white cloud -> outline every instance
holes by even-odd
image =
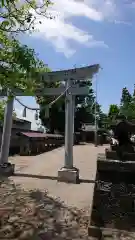
[[[89,6],[93,6],[95,9],[101,13],[102,13],[102,20],[110,22],[113,22],[118,24],[122,24],[129,23],[129,15],[131,15],[131,7],[134,1],[130,0],[95,0],[85,0],[83,1],[89,5]]]
[[[76,49],[71,47],[70,44],[69,40],[70,40],[88,47],[107,47],[107,46],[103,41],[97,40],[95,39],[93,35],[85,31],[78,28],[72,24],[71,17],[82,16],[80,17],[85,17],[91,20],[96,21],[98,22],[103,20],[104,16],[102,12],[91,5],[91,6],[84,2],[76,2],[73,0],[66,0],[62,1],[60,0],[56,0],[53,6],[50,8],[48,10],[52,16],[56,16],[56,18],[54,19],[47,19],[38,15],[36,23],[36,28],[40,30],[36,32],[33,35],[33,36],[47,40],[52,43],[56,50],[56,51],[64,53],[66,57],[70,57],[72,55],[76,52]],[[40,20],[42,23],[41,25],[39,22]]]
[[[54,1],[54,5],[49,10],[57,12],[60,18],[61,17],[66,18],[72,16],[81,16],[86,17],[90,19],[95,21],[99,21],[103,20],[103,15],[101,11],[95,9],[92,5],[93,4],[88,4],[84,1],[81,2],[81,1],[67,0],[63,1],[59,0],[55,0],[57,1]]]
[[[74,41],[76,43],[83,45],[87,47],[107,47],[103,40],[99,40],[94,38],[93,34],[76,27],[72,22],[72,17],[83,17],[87,18],[91,21],[100,22],[105,21],[112,22],[116,24],[124,24],[131,25],[127,18],[128,14],[131,9],[129,11],[129,6],[133,6],[134,1],[130,1],[128,5],[129,1],[123,0],[64,0],[51,0],[55,3],[50,7],[49,6],[48,12],[53,16],[57,17],[54,19],[47,19],[41,16],[37,16],[36,28],[40,30],[33,34],[36,37],[44,39],[50,42],[54,46],[55,50],[59,52],[64,53],[66,57],[72,56],[76,51],[75,47],[71,47],[70,41]],[[40,20],[43,24],[38,24]]]

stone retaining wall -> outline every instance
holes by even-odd
[[[118,161],[108,161],[104,159],[104,164],[103,161],[103,155],[102,159],[97,161],[97,166],[96,181],[94,189],[93,203],[92,208],[90,223],[89,230],[89,235],[91,235],[100,239],[103,231],[108,228],[114,230],[112,229],[131,231],[131,232],[135,231],[135,163],[129,163],[130,164],[123,163],[124,168],[120,168],[121,163]],[[111,167],[106,168],[109,163]],[[113,169],[113,163],[115,167]],[[134,168],[132,165],[134,164]]]

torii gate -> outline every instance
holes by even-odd
[[[51,95],[56,96],[61,94],[65,91],[66,95],[65,104],[65,158],[64,167],[58,170],[58,181],[70,182],[77,183],[79,179],[79,170],[73,166],[73,150],[74,116],[74,97],[77,95],[89,95],[89,87],[79,87],[72,84],[73,80],[78,80],[83,81],[87,79],[92,79],[93,75],[98,72],[100,66],[96,63],[95,65],[79,68],[59,71],[51,72],[40,73],[40,78],[41,76],[42,81],[48,82],[65,81],[66,85],[65,87],[53,88],[48,88],[41,90],[35,91],[35,95],[40,96]],[[10,139],[12,126],[12,122],[13,102],[15,100],[9,100],[5,112],[3,131],[1,150],[0,162],[1,166],[8,162],[9,149],[10,145]],[[14,94],[17,96],[28,96],[28,94],[26,95],[21,91],[19,89],[15,89]],[[0,96],[7,96],[6,92],[1,91]]]

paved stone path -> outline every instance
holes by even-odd
[[[26,157],[18,156],[10,158],[11,162],[16,164],[16,176],[12,177],[16,184],[20,184],[26,189],[38,189],[43,191],[48,190],[50,195],[54,197],[59,197],[63,201],[69,206],[74,206],[78,208],[89,208],[92,201],[93,193],[93,189],[94,185],[93,182],[95,178],[96,168],[96,160],[98,152],[104,152],[105,147],[97,147],[97,148],[93,145],[87,144],[89,145],[74,146],[74,166],[80,169],[80,174],[81,184],[71,184],[61,183],[57,182],[57,174],[58,170],[64,165],[64,147],[36,156]]]

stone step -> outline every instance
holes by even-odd
[[[106,149],[105,150],[105,154],[107,159],[119,160],[120,159],[118,155],[116,150]],[[125,160],[130,161],[135,161],[135,153],[133,153],[123,152],[122,155],[122,157],[123,155],[122,160],[127,161]]]
[[[110,159],[106,159],[106,158],[105,154],[98,154],[97,161],[97,170],[100,171],[108,171],[125,172],[135,172],[135,161],[123,161]]]
[[[110,145],[110,148],[112,151],[116,151],[117,147],[117,145]]]
[[[107,159],[111,159],[118,160],[119,158],[116,151],[109,149],[105,149],[105,154]]]
[[[88,232],[89,236],[93,237],[95,239],[102,240],[100,239],[109,240],[114,240],[118,239],[119,240],[121,236],[122,238],[120,239],[127,239],[134,240],[135,238],[135,232],[132,232],[115,229],[109,228],[104,228],[96,227],[89,225],[88,228]]]

